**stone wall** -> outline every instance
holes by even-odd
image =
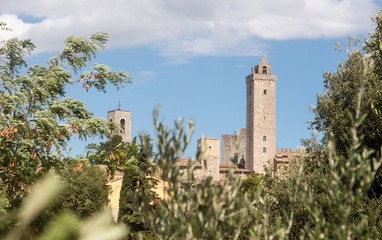
[[[246,160],[246,129],[244,128],[240,128],[237,134],[225,134],[221,136],[222,143],[221,146],[221,153],[222,159],[221,157],[221,162],[226,164],[228,163],[232,163],[232,159],[237,165],[238,161],[242,158],[242,155]]]

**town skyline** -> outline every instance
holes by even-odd
[[[271,6],[265,1],[258,1],[256,6],[250,1],[233,4],[229,1],[201,1],[179,4],[175,2],[157,3],[146,1],[135,3],[128,1],[116,1],[111,5],[101,0],[86,4],[86,1],[66,1],[64,5],[54,2],[47,4],[42,1],[35,1],[32,5],[18,1],[1,1],[0,21],[6,22],[13,31],[0,37],[0,41],[8,37],[31,38],[37,45],[36,53],[26,60],[32,63],[42,63],[62,46],[65,36],[78,35],[88,36],[93,32],[106,31],[111,39],[95,61],[106,64],[116,70],[126,70],[133,77],[133,83],[117,91],[110,87],[105,94],[84,91],[79,85],[67,89],[68,96],[83,100],[96,117],[106,118],[106,112],[115,109],[120,102],[122,109],[131,111],[133,137],[142,131],[154,136],[152,116],[153,109],[159,105],[161,109],[160,116],[170,127],[177,117],[194,120],[196,124],[192,143],[185,156],[194,157],[197,139],[204,135],[219,138],[223,134],[231,134],[245,126],[245,77],[250,73],[251,67],[259,63],[262,53],[266,55],[273,73],[277,75],[276,100],[277,128],[277,148],[297,148],[300,144],[300,139],[312,137],[306,122],[313,119],[313,114],[306,109],[316,103],[316,94],[323,91],[323,75],[324,70],[335,71],[339,62],[347,57],[344,50],[341,54],[333,50],[338,41],[344,48],[349,36],[364,39],[373,28],[370,19],[381,6],[380,1],[303,1],[291,1],[287,6],[281,1]],[[73,153],[83,153],[84,144],[72,144]],[[86,14],[82,14],[82,9],[86,9]]]

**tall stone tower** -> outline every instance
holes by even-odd
[[[124,110],[119,109],[115,110],[109,111],[107,113],[107,119],[111,122],[113,122],[120,126],[120,129],[118,135],[120,135],[121,136],[123,141],[126,142],[130,142],[131,140],[131,113],[132,112]]]
[[[276,75],[271,74],[271,67],[268,63],[265,55],[263,55],[260,64],[253,67],[250,75],[246,77],[247,93],[246,132],[246,155],[247,169],[261,173],[264,173],[264,167],[268,161],[274,159],[276,151]]]

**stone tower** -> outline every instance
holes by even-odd
[[[232,160],[234,160],[238,162],[241,158],[245,158],[246,154],[246,129],[244,128],[240,128],[242,129],[239,129],[237,134],[227,134],[221,135],[221,141],[222,139],[221,148],[221,156],[222,154],[221,162],[226,164],[228,163],[232,163]]]
[[[119,109],[115,110],[109,111],[107,113],[107,118],[110,122],[114,122],[120,126],[120,129],[118,135],[120,135],[121,136],[123,141],[126,142],[130,142],[131,140],[131,113],[132,112],[124,110]]]
[[[201,161],[203,172],[204,177],[208,177],[208,176],[212,177],[214,181],[218,181],[219,179],[219,141],[217,138],[208,137],[204,137],[198,140],[198,147],[201,152],[200,158],[202,162]]]
[[[267,61],[266,56],[263,54],[260,64],[253,67],[250,75],[246,77],[247,92],[246,127],[246,156],[247,168],[252,171],[263,173],[264,171],[264,167],[268,161],[274,159],[276,151],[276,76],[271,73],[271,68]]]

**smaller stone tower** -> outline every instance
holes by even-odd
[[[124,110],[119,109],[115,110],[109,111],[107,113],[107,119],[111,122],[113,122],[120,126],[120,129],[118,133],[122,138],[123,142],[130,142],[131,140],[131,113],[132,112]]]
[[[203,170],[203,173],[204,177],[212,176],[210,177],[212,177],[214,181],[219,181],[219,140],[216,138],[208,137],[204,137],[198,140],[198,145],[200,152],[201,150],[201,155],[200,157]]]

